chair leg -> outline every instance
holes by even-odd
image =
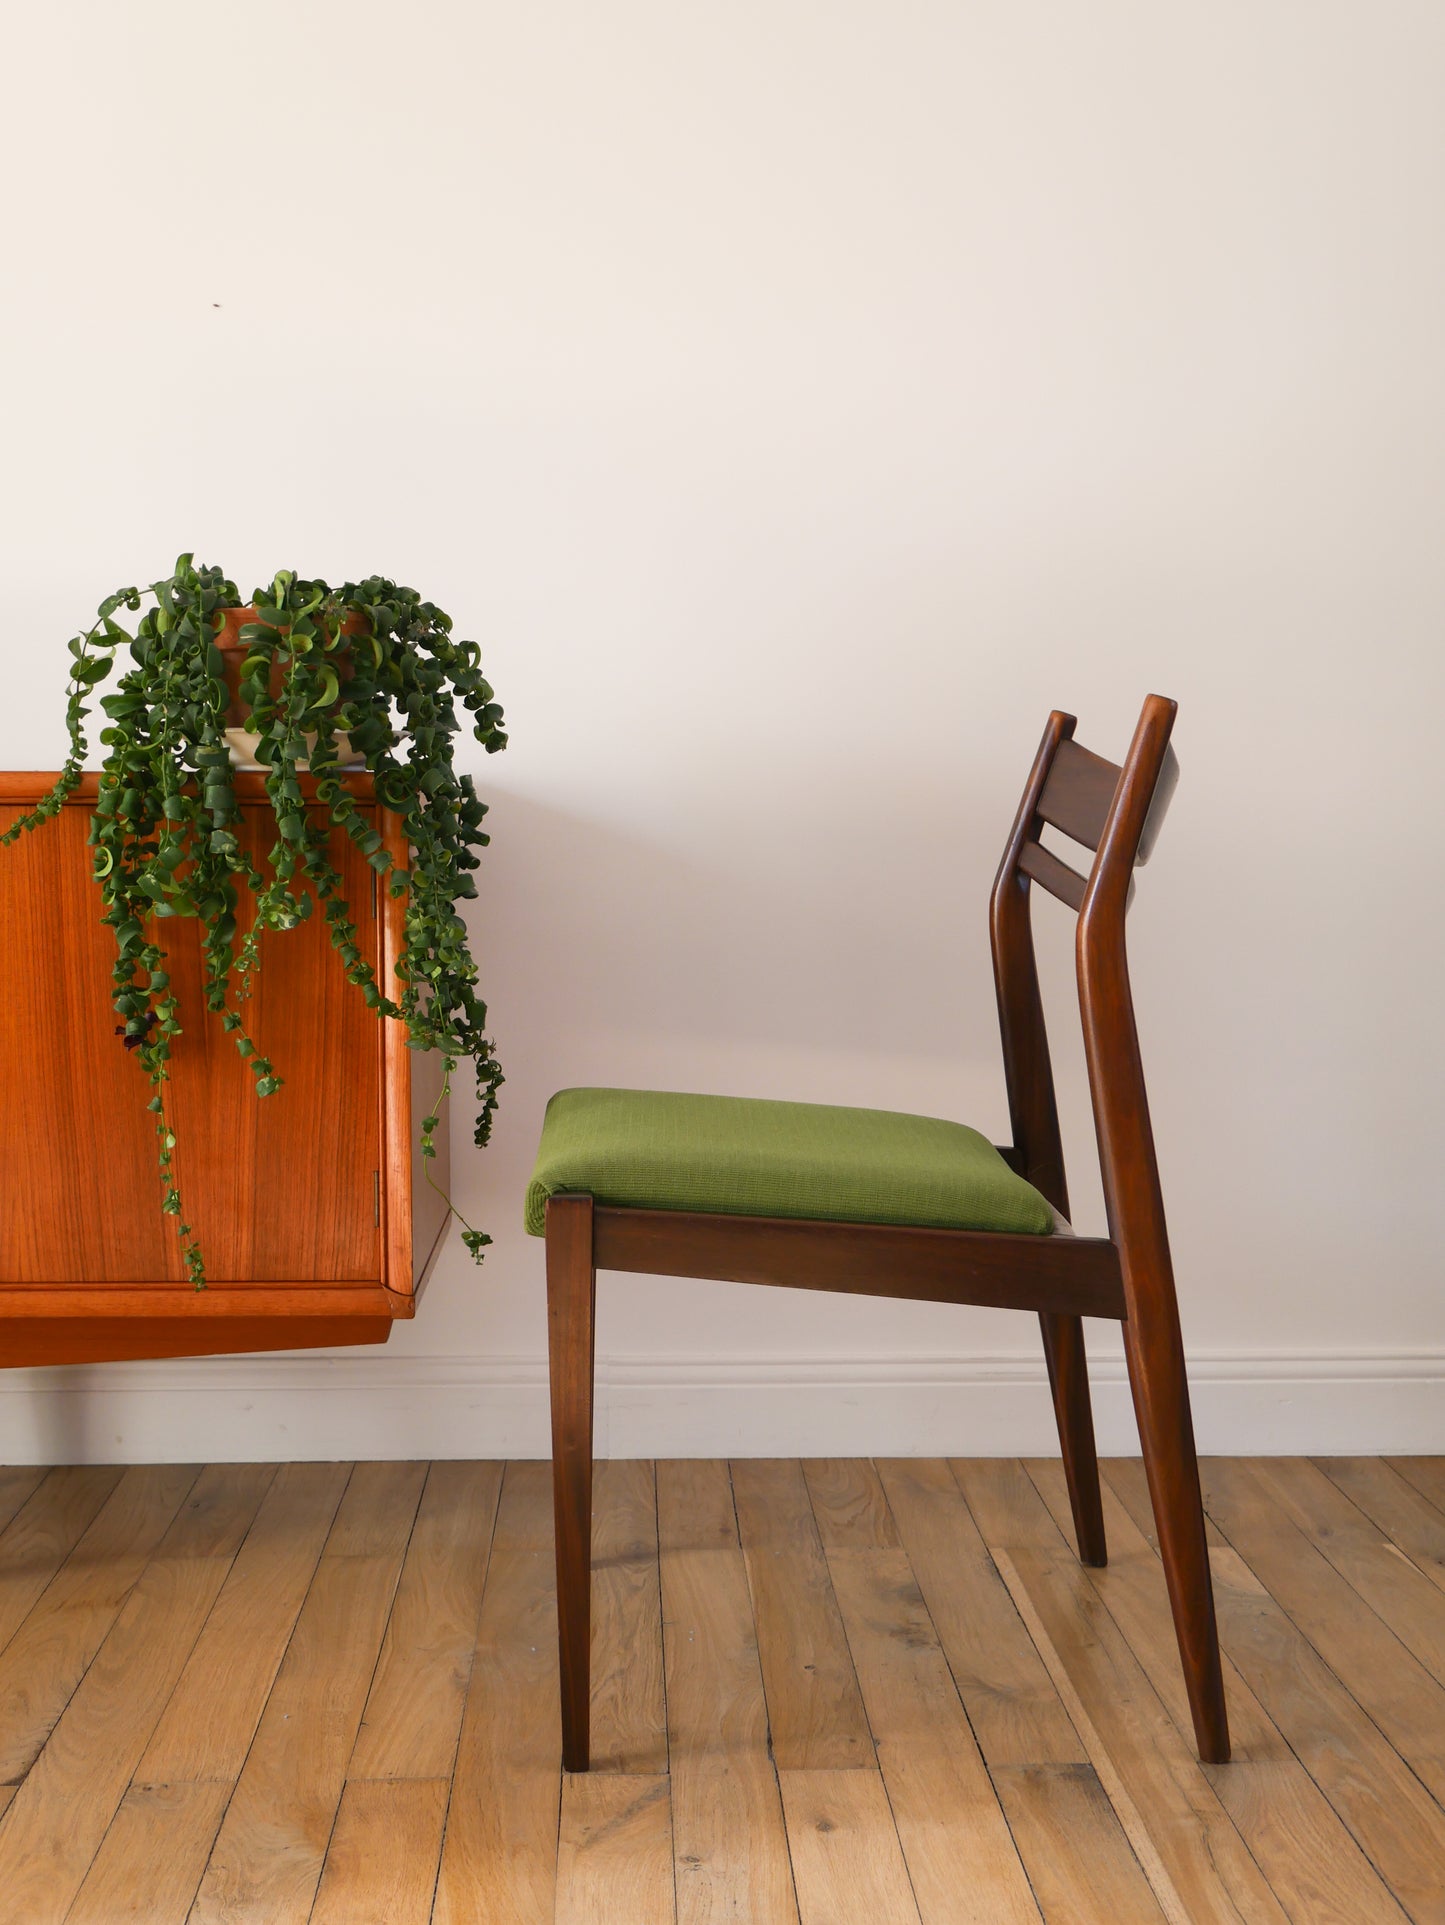
[[[592,1499],[595,1330],[595,1271],[593,1261],[593,1206],[591,1196],[559,1195],[549,1200],[546,1219],[546,1255],[563,1766],[567,1771],[584,1772],[589,1768],[591,1586],[590,1575]]]
[[[1128,1369],[1157,1532],[1199,1754],[1204,1763],[1226,1763],[1231,1756],[1215,1610],[1183,1348],[1171,1282],[1166,1292],[1150,1292],[1148,1302],[1133,1301],[1124,1332]]]
[[[1081,1317],[1041,1312],[1040,1320],[1066,1480],[1080,1559],[1086,1566],[1101,1567],[1107,1563],[1107,1550],[1082,1322]]]

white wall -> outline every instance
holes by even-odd
[[[57,762],[64,640],[104,593],[192,548],[249,586],[282,564],[329,576],[388,571],[453,609],[506,702],[514,746],[483,769],[495,833],[475,926],[508,1082],[493,1150],[457,1155],[458,1192],[498,1239],[480,1275],[453,1248],[413,1324],[377,1354],[10,1375],[0,1383],[0,1450],[13,1457],[544,1451],[542,1247],[520,1234],[520,1199],[547,1093],[575,1081],[697,1088],[922,1109],[1005,1127],[983,908],[998,850],[1047,709],[1073,707],[1086,743],[1119,754],[1147,689],[1178,697],[1182,787],[1132,920],[1138,1002],[1205,1445],[1215,1448],[1445,1447],[1445,1332],[1437,1221],[1442,1086],[1439,733],[1445,488],[1444,14],[1435,1],[1155,0],[776,0],[728,5],[253,0],[241,7],[60,0],[10,16],[0,140],[5,189],[1,766]],[[1045,1448],[1051,1439],[1030,1321],[994,1314],[613,1277],[602,1284],[602,1447],[628,1452]],[[1101,1221],[1069,978],[1069,918],[1040,905],[1080,1222]],[[1117,1367],[1105,1365],[1104,1442],[1133,1444]]]

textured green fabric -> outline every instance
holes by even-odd
[[[581,1088],[561,1091],[550,1100],[524,1212],[529,1234],[544,1234],[547,1198],[559,1192],[587,1192],[602,1204],[655,1209],[1045,1234],[1052,1230],[1052,1212],[1042,1196],[1009,1168],[982,1134],[954,1122],[900,1113],[777,1101],[632,1090]]]

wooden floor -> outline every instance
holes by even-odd
[[[560,1774],[548,1466],[459,1463],[0,1470],[0,1910],[7,1925],[254,1921],[256,1925],[506,1925],[742,1921],[747,1925],[910,1925],[1170,1921],[1442,1921],[1445,1907],[1445,1459],[1210,1460],[1205,1477],[1238,1759],[1222,1769],[1195,1763],[1140,1466],[1107,1466],[1108,1571],[1084,1572],[1068,1548],[1063,1482],[1056,1462],[863,1460],[613,1463],[598,1466],[593,1774]]]

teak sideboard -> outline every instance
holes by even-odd
[[[197,1292],[185,1276],[171,1219],[162,1215],[147,1078],[122,1044],[111,1005],[112,931],[104,925],[86,837],[97,784],[90,776],[53,819],[0,853],[0,1367],[385,1342],[395,1318],[409,1318],[445,1233],[448,1209],[414,1155],[420,1119],[438,1094],[437,1062],[409,1050],[402,1024],[378,1020],[345,976],[319,913],[289,932],[266,936],[245,1023],[284,1085],[263,1100],[219,1019],[206,1011],[197,924],[180,918],[159,924],[184,1031],[174,1042],[167,1108],[177,1138],[175,1172],[207,1265],[208,1288]],[[391,986],[404,912],[342,831],[333,832],[332,855],[380,984]],[[260,773],[236,776],[247,851],[262,866],[276,831]],[[51,790],[54,775],[0,773],[0,832]],[[369,776],[346,779],[400,867],[408,854],[399,819],[377,805]],[[436,1161],[446,1171],[445,1116]]]

